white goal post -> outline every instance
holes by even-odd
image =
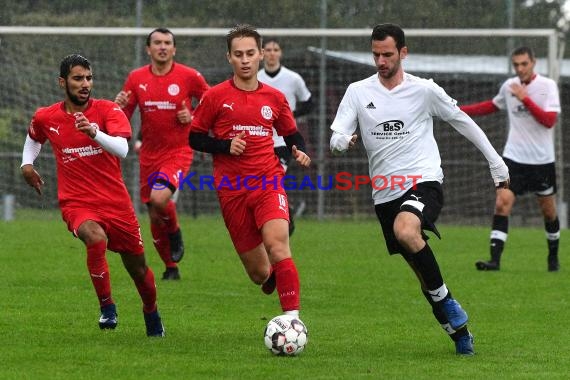
[[[0,77],[0,95],[0,156],[8,158],[11,163],[0,171],[0,195],[15,195],[17,207],[35,207],[26,199],[28,191],[16,177],[18,173],[14,168],[21,152],[5,139],[22,138],[26,125],[9,125],[11,133],[2,133],[3,114],[19,110],[22,121],[28,119],[35,108],[60,99],[53,76],[56,65],[65,52],[84,52],[95,65],[97,97],[110,98],[121,86],[126,74],[139,62],[143,65],[145,57],[141,56],[143,39],[153,28],[0,26],[0,52],[3,68]],[[539,71],[560,83],[562,55],[559,32],[553,29],[405,29],[406,37],[411,48],[409,62],[404,62],[405,70],[431,76],[459,101],[478,100],[493,93],[496,85],[510,75],[507,48],[507,40],[530,41],[531,46],[540,48]],[[364,151],[341,158],[330,159],[328,152],[329,126],[341,96],[349,83],[363,78],[363,73],[373,73],[372,58],[367,47],[372,28],[347,29],[293,28],[259,28],[260,35],[277,37],[284,42],[284,63],[305,76],[318,108],[300,123],[312,127],[307,130],[315,165],[312,175],[324,177],[335,171],[344,170],[361,174],[367,173]],[[442,220],[457,223],[482,224],[488,222],[493,195],[479,196],[480,190],[466,188],[460,183],[476,178],[484,189],[490,189],[482,157],[465,146],[463,151],[442,152],[444,170],[450,170],[446,209],[452,210]],[[227,63],[223,58],[224,40],[229,28],[171,28],[177,39],[177,58],[201,71],[211,84],[215,84],[227,75]],[[371,206],[369,188],[356,192],[320,191],[292,193],[291,197],[307,201],[307,212],[317,218],[370,215]],[[567,226],[563,152],[563,129],[559,126],[556,131],[558,189],[561,225]],[[193,214],[215,212],[217,204],[210,195],[194,195],[183,198],[183,203]],[[496,128],[483,126],[497,150],[501,151],[505,125],[503,118],[497,117],[487,124],[497,124]],[[138,199],[134,174],[126,170],[125,176],[134,199]],[[421,48],[436,45],[439,51],[433,54],[414,54]],[[208,170],[209,161],[206,157],[202,162],[195,163],[198,169]],[[485,47],[487,42],[504,46],[489,53]],[[498,72],[485,71],[484,66],[505,65]],[[476,201],[460,198],[466,192],[481,199]],[[5,124],[15,123],[15,116],[5,117]],[[463,57],[469,60],[469,67],[461,67]],[[135,156],[125,167],[135,166]],[[493,64],[491,59],[501,59],[500,64]],[[414,64],[414,71],[407,68],[407,63]],[[522,225],[530,217],[522,215]],[[446,42],[433,44],[436,38]],[[41,82],[41,92],[30,94],[39,88]],[[447,127],[446,134],[437,138],[447,139]],[[481,67],[476,67],[474,62],[481,62]],[[461,140],[456,135],[451,141]]]

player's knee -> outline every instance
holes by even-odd
[[[408,247],[416,245],[418,241],[422,240],[421,234],[414,228],[412,228],[409,226],[402,226],[394,229],[395,236],[399,243],[404,247]]]

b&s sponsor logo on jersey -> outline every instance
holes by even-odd
[[[271,107],[267,106],[263,106],[261,109],[261,114],[264,119],[269,120],[272,118],[272,111]]]
[[[378,139],[396,139],[400,138],[405,135],[409,134],[409,132],[404,130],[404,122],[400,120],[389,120],[377,124],[371,132],[371,135],[376,137]]]
[[[180,93],[180,89],[178,85],[176,84],[170,84],[168,88],[168,92],[171,96],[175,96],[179,94]]]

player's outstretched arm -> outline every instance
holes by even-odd
[[[508,187],[509,181],[509,177],[508,168],[501,157],[496,151],[481,128],[468,116],[462,112],[458,112],[453,119],[447,120],[455,129],[469,140],[480,150],[488,161],[491,174],[496,187]]]

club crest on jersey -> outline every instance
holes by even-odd
[[[179,94],[180,93],[180,89],[178,85],[176,84],[170,84],[168,88],[168,92],[171,96],[175,96]]]
[[[272,111],[271,107],[267,106],[263,106],[261,109],[261,114],[264,119],[269,120],[272,118]]]

